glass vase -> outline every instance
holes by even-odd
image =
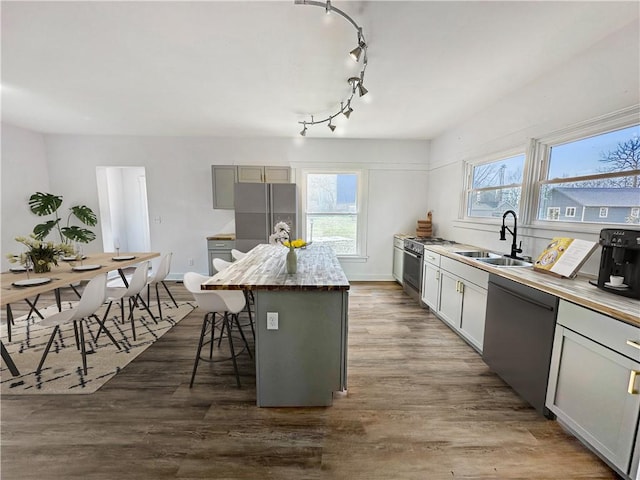
[[[32,266],[34,273],[46,273],[51,271],[51,265],[49,262],[45,261],[41,263],[39,262],[37,258],[32,258]]]
[[[286,269],[288,274],[295,274],[297,271],[297,256],[294,248],[290,248],[287,254],[286,259]]]

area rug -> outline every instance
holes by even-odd
[[[73,322],[62,326],[50,350],[42,370],[38,375],[35,371],[54,327],[44,327],[39,324],[39,317],[34,315],[28,319],[24,316],[16,319],[12,331],[12,342],[6,342],[6,325],[2,325],[2,336],[6,348],[20,372],[19,376],[13,377],[4,363],[0,369],[1,395],[28,394],[90,394],[97,390],[192,311],[196,306],[188,302],[178,302],[178,308],[171,302],[162,302],[163,319],[158,318],[156,303],[149,306],[156,317],[157,325],[145,310],[135,310],[136,341],[133,340],[130,322],[121,323],[119,305],[113,304],[105,324],[122,349],[117,349],[104,332],[98,337],[98,343],[94,340],[99,328],[97,321],[90,319],[85,326],[85,338],[87,345],[87,375],[83,371],[80,351],[76,349]],[[51,315],[59,311],[54,305],[40,310],[43,316]],[[71,308],[75,302],[65,302],[62,309]],[[96,313],[102,319],[107,305]],[[125,304],[125,316],[129,312]]]

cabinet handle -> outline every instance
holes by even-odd
[[[435,280],[438,281],[439,281],[440,277],[440,271],[436,271],[435,274]]]
[[[635,389],[635,384],[636,378],[640,372],[640,371],[635,370],[631,370],[630,375],[628,389],[628,393],[632,395],[636,395],[640,392],[639,391]]]
[[[636,341],[632,340],[628,340],[626,341],[627,345],[628,345],[637,349],[640,349],[640,343]]]

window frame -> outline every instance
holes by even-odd
[[[548,181],[546,177],[549,167],[551,147],[568,143],[638,125],[639,123],[640,106],[636,106],[584,122],[536,139],[531,139],[530,146],[531,158],[526,167],[532,180],[528,189],[529,195],[525,202],[526,214],[523,219],[529,226],[536,228],[563,229],[564,231],[590,233],[597,233],[606,225],[617,228],[624,224],[607,222],[594,222],[556,221],[537,218],[542,186],[555,183],[572,182],[598,178],[617,177],[627,175],[633,175],[635,171],[614,172],[576,177],[570,177],[559,180]]]
[[[520,218],[522,209],[522,204],[525,192],[525,182],[527,174],[527,155],[525,149],[521,148],[505,150],[492,154],[464,161],[464,179],[459,218],[469,222],[486,223],[496,223],[497,217],[492,217],[470,216],[468,207],[470,199],[472,195],[478,195],[483,191],[513,188],[520,187],[521,191],[519,205],[517,210],[518,218]],[[506,184],[499,187],[486,187],[479,189],[473,189],[473,179],[474,169],[480,166],[503,161],[520,155],[524,155],[522,183]]]
[[[307,226],[308,210],[307,206],[308,184],[308,174],[355,174],[357,179],[356,208],[356,213],[346,213],[343,215],[356,215],[356,253],[352,254],[336,254],[339,259],[367,259],[366,248],[366,234],[367,230],[366,215],[367,209],[365,187],[368,183],[368,173],[366,169],[352,168],[326,167],[328,168],[304,168],[300,170],[300,216],[299,223],[303,238],[308,238]]]
[[[565,215],[563,215],[567,218],[575,218],[576,212],[576,207],[568,206],[566,207],[565,208]],[[571,214],[570,212],[571,210]]]
[[[608,214],[609,208],[607,207],[599,207],[599,213],[598,218],[608,218]]]

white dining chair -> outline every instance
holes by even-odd
[[[124,306],[124,299],[128,300],[129,312],[128,318],[130,321],[133,339],[137,341],[134,318],[134,309],[138,307],[138,301],[141,300],[139,294],[144,289],[147,284],[148,261],[140,264],[136,267],[127,287],[110,287],[106,289],[106,300],[109,304],[103,318],[103,324],[107,317],[113,303],[120,302],[121,316],[123,325],[125,321]],[[157,325],[157,321],[147,304],[142,301],[142,306]],[[102,326],[96,337],[97,339],[102,330]]]
[[[249,319],[249,325],[251,329],[253,338],[255,339],[255,330],[251,306],[254,304],[253,295],[250,290],[243,290],[243,294],[245,298],[246,303],[245,308],[247,312]],[[214,268],[218,273],[230,267],[234,263],[218,258],[213,258],[212,263]]]
[[[235,261],[239,260],[243,258],[248,254],[246,253],[236,249],[231,249],[231,255],[233,260]]]
[[[218,258],[214,258],[213,260],[212,258],[212,263],[215,270],[218,272],[225,270],[227,268],[232,265],[232,262],[227,261],[223,259]]]
[[[240,291],[216,290],[202,290],[201,285],[211,278],[194,272],[186,272],[183,281],[185,287],[193,296],[199,308],[205,311],[202,327],[190,383],[192,389],[198,365],[200,360],[211,362],[223,361],[231,359],[233,363],[237,386],[241,387],[239,372],[236,358],[241,352],[236,353],[233,341],[232,324],[235,323],[249,355],[253,359],[249,345],[238,321],[238,315],[245,307],[245,297]],[[219,328],[218,346],[226,330],[229,344],[230,358],[213,359],[213,348],[215,340],[216,322],[216,314],[218,318]],[[209,358],[202,357],[202,347],[209,344]]]
[[[169,273],[172,257],[172,251],[163,256],[154,274],[150,275],[148,279],[147,292],[147,304],[149,304],[151,286],[155,286],[156,297],[159,316],[161,320],[163,319],[160,299],[159,294],[159,285],[161,284],[164,288],[177,309],[178,305],[176,301],[165,282],[165,280]]]
[[[60,326],[73,321],[76,345],[81,352],[83,370],[85,375],[87,374],[86,348],[84,334],[84,328],[83,323],[90,317],[94,318],[100,326],[100,330],[104,330],[107,335],[114,345],[120,350],[120,346],[101,320],[95,315],[97,311],[104,303],[106,296],[106,288],[107,278],[106,274],[100,274],[89,281],[85,287],[80,299],[74,308],[68,310],[64,310],[46,318],[39,323],[43,326],[54,326],[53,330],[36,371],[38,375],[41,371],[43,366]]]

